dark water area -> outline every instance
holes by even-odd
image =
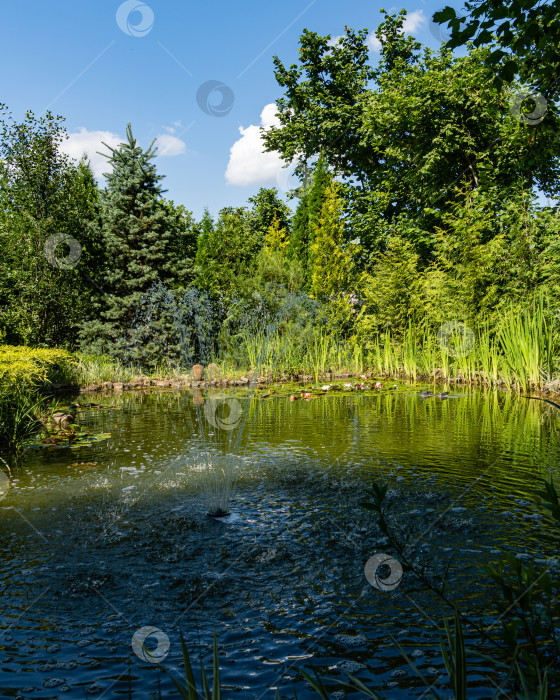
[[[509,394],[461,389],[458,399],[420,398],[418,387],[402,385],[388,392],[330,391],[316,399],[291,401],[286,390],[262,399],[249,390],[214,393],[170,392],[79,398],[115,407],[78,412],[80,426],[112,437],[84,448],[32,450],[0,504],[1,591],[0,636],[0,698],[150,698],[160,687],[163,697],[177,696],[168,677],[149,659],[140,659],[130,644],[140,628],[153,627],[163,632],[163,666],[182,676],[181,631],[196,664],[201,656],[210,667],[213,635],[217,633],[224,697],[273,698],[278,687],[281,697],[318,698],[301,677],[300,669],[330,677],[326,684],[334,694],[349,670],[384,698],[419,698],[428,688],[410,668],[391,637],[396,638],[436,690],[447,687],[436,624],[450,611],[406,575],[393,591],[378,590],[365,580],[364,565],[385,543],[372,514],[360,506],[377,480],[388,482],[392,517],[402,531],[412,531],[415,551],[436,573],[451,560],[449,593],[465,613],[491,624],[493,614],[488,577],[480,570],[481,564],[497,562],[505,551],[558,571],[556,560],[537,535],[545,526],[544,511],[535,504],[533,494],[551,474],[558,481],[560,450],[558,438],[559,411],[546,404]],[[207,518],[209,482],[205,461],[219,462],[227,452],[226,468],[235,477],[228,518]],[[470,698],[493,697],[490,667],[471,657]],[[476,643],[467,627],[467,645]]]

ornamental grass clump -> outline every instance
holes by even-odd
[[[6,451],[7,461],[16,464],[21,456],[24,444],[42,426],[41,419],[46,410],[47,399],[40,395],[38,391],[27,386],[15,384],[0,384],[0,451]]]

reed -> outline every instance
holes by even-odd
[[[458,376],[465,383],[489,386],[504,386],[522,392],[541,387],[554,377],[559,349],[558,335],[551,321],[552,317],[541,293],[536,299],[533,307],[519,313],[512,308],[505,313],[500,328],[493,332],[487,323],[483,323],[476,329],[474,346],[463,353],[459,344],[461,337],[451,338],[449,349],[439,344],[436,334],[428,329],[421,332],[410,324],[399,340],[387,331],[371,339],[368,357],[369,369],[390,376],[403,375],[416,381],[418,377],[434,377],[437,371],[442,380]]]
[[[74,357],[75,363],[71,365],[60,379],[66,383],[82,386],[92,384],[113,381],[127,382],[132,380],[141,374],[133,366],[125,365],[121,362],[102,355],[91,355],[76,353]],[[166,372],[161,368],[159,374]]]
[[[219,700],[221,696],[222,685],[220,679],[218,650],[216,633],[214,633],[213,646],[212,681],[212,687],[210,687],[207,674],[201,658],[200,663],[200,668],[201,680],[200,685],[196,682],[190,658],[182,632],[180,636],[185,678],[185,683],[178,679],[166,668],[160,665],[160,667],[170,678],[174,686],[180,697],[186,700],[198,700],[200,697],[203,700]],[[158,694],[158,700],[162,699],[161,689]],[[130,691],[128,696],[132,697]],[[151,696],[155,700],[155,695]]]
[[[309,349],[307,362],[312,371],[315,381],[318,381],[319,376],[325,373],[327,367],[328,359],[331,350],[332,338],[320,329],[313,329],[312,340]]]
[[[477,354],[479,361],[478,383],[481,383],[490,386],[498,384],[500,380],[499,369],[499,357],[495,338],[493,338],[487,325],[480,327],[477,343]]]
[[[352,355],[352,359],[350,365],[351,370],[355,373],[362,373],[364,369],[364,355],[362,346],[355,342],[353,346]]]
[[[17,464],[23,451],[25,444],[42,425],[40,418],[46,413],[48,399],[28,386],[16,384],[0,385],[0,449],[5,450],[9,463]]]
[[[554,368],[554,357],[557,346],[549,318],[549,314],[542,292],[536,299],[533,309],[529,309],[517,314],[512,308],[505,317],[498,334],[498,339],[505,363],[517,387],[524,392],[528,391],[531,386],[538,386],[551,378]]]
[[[409,321],[408,332],[405,334],[402,346],[403,368],[405,374],[409,377],[416,381],[419,368],[417,354],[418,341],[416,333]]]

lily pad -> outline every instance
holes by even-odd
[[[62,448],[66,448],[77,449],[81,447],[89,446],[99,441],[107,439],[111,437],[111,433],[92,433],[75,429],[69,430],[56,430],[43,432],[36,436],[35,439],[26,445],[30,448],[45,447],[53,449]]]
[[[121,410],[122,408],[121,406],[113,405],[103,405],[91,403],[85,404],[72,403],[68,408],[74,410],[79,411],[104,410],[108,409],[115,410]]]

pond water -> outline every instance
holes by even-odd
[[[79,397],[80,405],[94,401],[106,408],[78,411],[78,423],[94,433],[111,433],[108,439],[77,449],[33,448],[0,502],[0,528],[2,609],[0,615],[0,696],[26,698],[149,697],[160,688],[164,698],[174,694],[170,680],[155,664],[133,653],[131,638],[141,628],[154,626],[169,649],[162,665],[181,676],[181,631],[193,659],[210,663],[213,633],[217,633],[225,697],[273,698],[278,687],[281,697],[318,698],[300,675],[301,668],[327,677],[332,692],[349,670],[385,698],[419,698],[427,688],[406,663],[391,637],[396,638],[437,690],[447,681],[435,624],[450,612],[406,575],[394,590],[380,590],[367,583],[363,566],[385,544],[372,513],[359,506],[377,480],[387,481],[395,526],[414,532],[414,548],[435,572],[450,560],[450,593],[463,609],[479,619],[492,616],[488,580],[479,567],[508,551],[541,563],[550,556],[537,536],[545,521],[532,496],[545,477],[558,474],[560,455],[557,429],[560,413],[549,405],[510,394],[454,389],[458,399],[420,398],[421,387],[391,385],[378,392],[330,391],[309,400],[290,401],[286,388],[273,388],[268,399],[248,388],[224,393],[161,392]],[[228,518],[208,518],[208,476],[201,464],[201,454],[231,454],[235,480]],[[469,698],[492,697],[489,669],[473,658]],[[145,647],[152,650],[158,639],[148,636]]]

